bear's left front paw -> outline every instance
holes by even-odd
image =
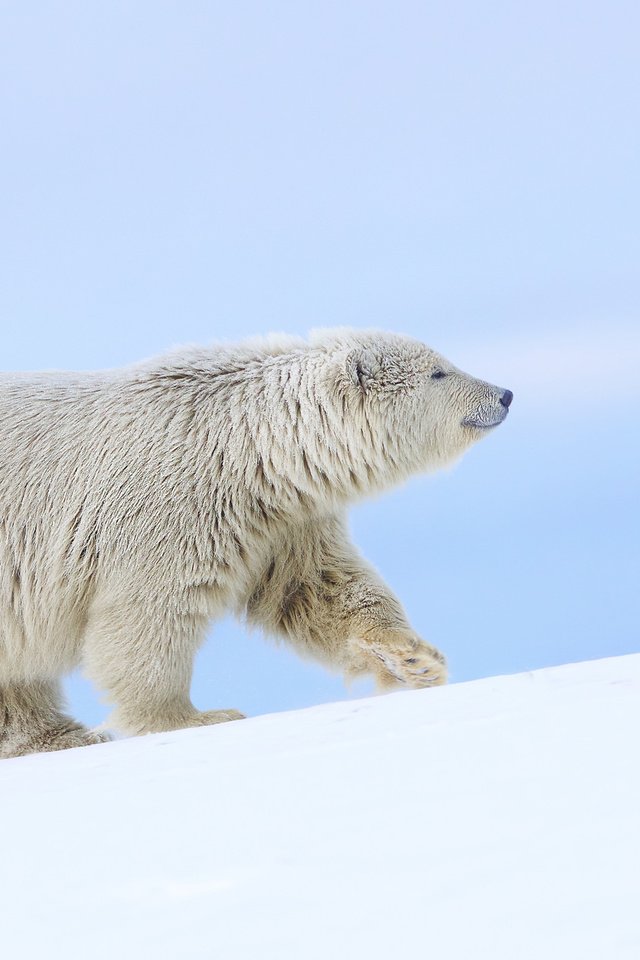
[[[225,709],[223,710],[214,710],[198,712],[196,720],[194,725],[212,725],[246,718],[245,715],[234,709]]]
[[[445,684],[447,680],[447,672],[446,661],[442,653],[425,642],[410,630],[402,628],[377,632],[357,641],[358,647],[371,658],[373,671],[379,688],[386,689],[400,684],[415,688],[421,688]]]

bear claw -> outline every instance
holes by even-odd
[[[403,628],[385,633],[373,640],[369,639],[359,642],[360,649],[373,656],[376,662],[374,670],[380,688],[386,688],[399,684],[417,688],[440,685],[446,683],[446,663],[442,654],[419,638],[409,630]]]

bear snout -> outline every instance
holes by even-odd
[[[484,395],[473,413],[466,417],[462,421],[463,426],[475,428],[484,431],[495,427],[504,421],[507,416],[510,405],[513,399],[512,391],[480,382]]]

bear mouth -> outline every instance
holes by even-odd
[[[496,411],[495,416],[490,421],[484,418],[479,414],[465,418],[462,422],[463,426],[471,427],[480,430],[489,430],[493,429],[502,423],[508,414],[507,408],[503,408],[499,411]]]

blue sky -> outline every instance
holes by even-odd
[[[602,3],[342,2],[305,3],[117,2],[93,4],[67,1],[0,5],[0,307],[5,369],[96,368],[128,363],[180,342],[202,342],[276,330],[302,333],[314,326],[349,325],[398,330],[420,337],[471,373],[510,388],[516,394],[509,420],[450,472],[413,482],[352,512],[353,536],[401,597],[417,630],[448,654],[453,681],[639,650],[638,610],[640,331],[640,106],[640,19],[637,3]],[[301,706],[348,695],[341,680],[227,621],[215,627],[197,662],[193,693],[197,705],[258,712]],[[68,685],[73,711],[91,723],[106,712],[86,683],[75,677]]]

